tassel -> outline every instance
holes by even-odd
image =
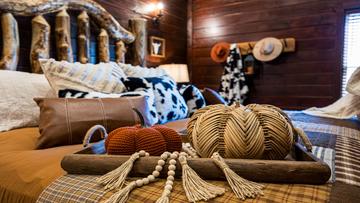
[[[140,153],[136,152],[124,163],[121,166],[114,170],[98,178],[97,181],[99,184],[104,185],[104,189],[107,190],[111,190],[121,188],[125,182],[125,180],[128,174],[132,169],[134,161],[138,159],[140,157]]]
[[[220,153],[215,152],[211,158],[212,158],[216,165],[222,169],[231,188],[235,194],[239,199],[244,200],[248,197],[250,198],[254,198],[259,195],[263,195],[263,194],[262,190],[264,186],[260,184],[247,180],[243,178],[238,175],[232,170],[229,167],[225,162],[223,158],[218,154]]]
[[[130,192],[136,187],[136,182],[134,181],[132,181],[125,187],[111,196],[110,198],[105,201],[105,203],[124,203],[128,200]]]
[[[187,197],[190,202],[196,202],[202,200],[206,201],[210,199],[214,198],[225,193],[225,189],[211,184],[201,179],[195,171],[191,168],[189,166],[187,163],[187,159],[184,155],[180,155],[179,160],[182,166],[182,180],[184,189]]]
[[[169,203],[170,201],[168,196],[167,195],[163,195],[155,202],[158,203]]]

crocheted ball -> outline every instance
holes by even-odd
[[[297,133],[291,123],[290,119],[277,107],[269,105],[265,105],[251,104],[251,105],[236,107],[238,106],[212,105],[198,110],[191,118],[187,127],[188,133],[188,137],[192,145],[201,157],[209,157],[215,152],[219,152],[221,156],[228,158],[261,159],[284,159],[289,153],[296,139]]]
[[[152,127],[144,128],[139,125],[131,127],[122,127],[110,132],[105,142],[105,147],[108,154],[119,155],[130,155],[140,150],[144,150],[153,156],[160,156],[163,152],[168,151],[172,152],[181,150],[182,144],[180,135],[175,131],[165,126],[157,125]]]

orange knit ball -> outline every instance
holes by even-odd
[[[143,150],[154,156],[160,156],[163,152],[168,151],[172,152],[181,150],[182,144],[180,135],[174,130],[162,125],[157,125],[152,127],[144,128],[138,125],[131,127],[122,127],[110,132],[105,142],[105,147],[108,154],[121,155],[130,155],[138,151]]]

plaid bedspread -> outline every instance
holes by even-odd
[[[332,175],[328,184],[322,185],[279,184],[265,184],[264,195],[255,199],[248,199],[243,202],[356,202],[360,201],[360,122],[357,120],[342,120],[318,118],[306,115],[299,112],[291,111],[287,112],[292,119],[295,126],[300,127],[307,133],[313,145],[313,154],[326,162],[332,170]],[[112,192],[104,192],[95,182],[95,176],[75,175],[68,174],[60,178],[45,189],[38,199],[38,203],[53,202],[102,202],[112,195]],[[131,192],[128,202],[140,203],[147,202],[155,202],[161,195],[165,182],[162,180],[136,189]],[[223,195],[208,202],[239,202],[225,181],[208,181],[225,188],[227,192]],[[185,194],[180,181],[175,181],[173,190],[171,194],[170,202],[187,202]]]

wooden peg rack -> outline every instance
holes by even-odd
[[[258,41],[253,41],[249,42],[242,42],[238,43],[238,46],[240,50],[242,56],[243,55],[247,55],[251,53],[254,47],[257,42]],[[282,38],[284,39],[279,39],[283,45],[283,52],[294,52],[295,50],[295,38]]]

